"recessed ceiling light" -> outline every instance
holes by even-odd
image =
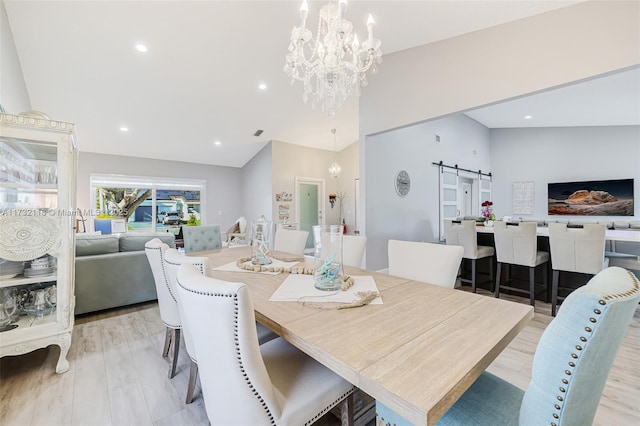
[[[146,53],[148,50],[147,46],[142,44],[137,44],[135,47],[137,51],[142,53]]]
[[[219,141],[214,141],[214,145],[216,146],[220,146],[223,144]]]
[[[258,86],[259,89],[264,91],[265,90],[267,89],[267,85],[264,83],[260,83]]]
[[[530,120],[528,119],[532,119],[532,116],[530,115],[525,115],[524,118],[525,119]]]
[[[119,130],[124,133],[128,132],[130,130],[126,127],[120,127]]]

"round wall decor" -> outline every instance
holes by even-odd
[[[400,170],[397,174],[395,178],[395,183],[394,181],[396,191],[399,196],[403,197],[407,195],[410,189],[410,179],[409,174],[404,170]]]

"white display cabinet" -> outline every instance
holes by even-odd
[[[77,144],[74,124],[52,121],[39,112],[14,115],[0,113],[0,356],[19,355],[52,345],[60,346],[60,354],[56,367],[57,374],[69,370],[69,363],[66,358],[70,346],[74,319],[74,277],[76,198]]]

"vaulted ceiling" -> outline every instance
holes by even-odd
[[[338,150],[358,140],[358,98],[350,98],[332,119],[302,102],[302,86],[298,81],[292,86],[282,69],[292,27],[298,24],[299,1],[4,1],[32,108],[44,112],[54,119],[76,122],[82,151],[165,159],[241,167],[271,139],[328,150],[333,149],[332,127],[337,129]],[[579,1],[549,0],[470,1],[350,1],[346,14],[357,32],[364,36],[367,13],[372,13],[376,20],[376,36],[382,40],[383,53],[390,53],[489,27],[574,4]],[[469,115],[491,127],[506,127],[496,117],[505,111],[486,111]],[[315,33],[318,11],[323,2],[311,1],[308,25]],[[141,54],[134,47],[139,43],[145,44],[149,51]],[[369,84],[376,84],[376,76],[369,76]],[[264,131],[258,138],[253,134],[259,129]],[[258,89],[260,83],[266,84],[266,90]]]

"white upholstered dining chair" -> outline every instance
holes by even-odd
[[[169,285],[177,299],[179,295],[177,291],[177,272],[180,265],[188,263],[197,267],[201,274],[205,275],[208,265],[208,261],[206,257],[185,256],[181,254],[175,249],[165,249],[163,260],[165,272]],[[185,325],[183,320],[183,334],[185,346],[190,359],[190,374],[185,402],[188,404],[192,402],[197,377],[198,369],[197,359],[195,353],[195,349],[190,331]],[[183,308],[181,304],[177,303],[181,319],[184,318]]]
[[[544,265],[543,275],[544,291],[548,291],[547,286],[547,267],[549,259],[549,252],[537,251],[537,237],[536,230],[537,224],[533,222],[522,222],[515,224],[507,224],[506,222],[498,221],[494,223],[494,235],[497,263],[495,293],[495,298],[499,297],[500,290],[505,289],[529,295],[531,305],[535,307],[535,268],[540,265]],[[502,264],[522,266],[527,267],[529,271],[529,291],[520,288],[501,283]]]
[[[309,234],[308,231],[284,229],[278,229],[275,234],[273,250],[285,253],[303,256]]]
[[[165,341],[162,356],[167,357],[171,348],[172,355],[168,377],[173,378],[175,374],[177,364],[180,345],[180,340],[182,324],[175,294],[175,289],[172,289],[166,275],[163,263],[164,252],[169,249],[169,246],[156,237],[145,244],[145,253],[149,262],[153,275],[157,294],[161,320],[165,326]]]
[[[343,253],[343,264],[346,266],[351,266],[360,268],[361,266],[367,239],[365,236],[353,235],[343,235],[342,249]]]
[[[489,262],[489,275],[492,287],[493,285],[493,257],[495,253],[495,248],[488,246],[479,246],[477,242],[476,220],[464,220],[460,221],[444,220],[445,230],[445,239],[447,245],[463,246],[464,250],[463,259],[467,259],[471,260],[472,271],[471,272],[471,279],[460,278],[462,282],[470,282],[472,286],[472,292],[476,293],[477,275],[477,260],[480,259],[488,258]]]
[[[177,275],[179,299],[184,309],[186,323],[192,332],[193,340],[199,361],[200,379],[207,415],[212,425],[310,425],[333,407],[346,400],[345,413],[352,413],[353,385],[280,338],[259,345],[255,325],[254,309],[248,289],[245,284],[228,282],[202,276],[197,268],[191,265],[181,265]]]
[[[635,276],[623,268],[611,267],[601,272],[566,298],[562,309],[545,330],[539,342],[534,356],[531,381],[526,391],[487,372],[483,373],[435,425],[440,426],[478,425],[485,426],[592,425],[610,369],[640,300],[640,284]],[[380,403],[376,403],[378,425],[409,425],[401,413],[397,413]]]
[[[605,237],[606,229],[604,224],[585,224],[580,228],[568,229],[566,224],[560,223],[549,223],[549,239],[552,269],[552,288],[551,299],[552,316],[556,316],[557,302],[565,298],[559,296],[559,276],[560,271],[572,272],[586,274],[590,277],[596,274],[608,266],[609,259],[605,257]],[[563,287],[564,292],[571,290],[569,288]]]
[[[169,285],[176,297],[179,298],[179,294],[177,291],[177,275],[179,267],[183,264],[193,265],[199,270],[201,274],[206,276],[208,268],[208,260],[206,257],[186,256],[181,254],[175,249],[167,249],[164,253],[164,266]],[[183,320],[182,332],[187,352],[191,360],[190,371],[186,400],[187,405],[192,402],[198,371],[198,366],[194,343],[191,331]],[[279,336],[264,326],[256,322],[259,345]],[[181,319],[185,317],[182,304],[178,302],[178,306]]]
[[[388,240],[388,252],[389,274],[396,276],[446,287],[454,288],[458,271],[464,251],[462,246],[395,240]]]

